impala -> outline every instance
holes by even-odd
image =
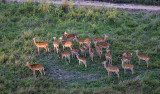
[[[56,48],[57,53],[58,55],[59,47],[59,43],[60,42],[56,41],[56,37],[53,37],[54,41],[53,40],[54,52]]]
[[[102,52],[103,52],[101,47],[95,45],[96,51],[98,53],[100,60],[101,58]]]
[[[79,60],[79,66],[81,63],[82,62],[85,66],[86,69],[87,67],[86,59],[82,57],[79,57],[79,55],[77,55],[77,59]]]
[[[105,52],[106,61],[109,61],[109,64],[112,64],[112,55],[108,52],[111,50],[107,50],[106,54]]]
[[[123,57],[130,57],[131,58],[132,57],[132,53],[128,52],[129,51],[126,51],[122,52],[122,54],[118,56],[118,58]]]
[[[83,47],[79,47],[79,49],[84,56],[86,56],[86,49]]]
[[[62,41],[63,50],[64,52],[65,47],[69,47],[71,51],[73,46],[73,45],[71,41],[66,41],[63,43]]]
[[[131,64],[125,64],[123,60],[121,58],[122,64],[122,68],[124,69],[124,73],[126,73],[126,69],[130,69],[132,72],[132,76],[134,72],[133,67],[135,67]]]
[[[91,46],[90,44],[89,49],[89,53],[92,61],[93,61],[94,53],[94,51],[92,47]]]
[[[106,48],[106,50],[109,49],[109,45],[111,45],[105,42],[99,42],[97,43],[96,44],[96,45],[102,48]]]
[[[108,35],[107,34],[103,34],[105,35],[103,39],[103,37],[93,37],[92,39],[94,43],[101,42],[105,42],[108,37]]]
[[[29,64],[28,60],[26,63],[26,66],[29,66],[27,67],[33,71],[33,76],[37,76],[35,74],[35,70],[39,70],[40,74],[41,72],[41,77],[44,73],[45,76],[44,66],[40,64]]]
[[[71,51],[72,57],[72,59],[74,55],[78,55],[78,52],[80,52],[76,49],[72,49]]]
[[[58,58],[62,57],[62,61],[64,56],[65,58],[65,60],[67,63],[66,58],[69,60],[69,64],[70,62],[70,53],[67,51],[62,51],[60,55],[59,54]]]
[[[141,59],[146,61],[147,65],[148,68],[149,60],[150,59],[148,55],[143,54],[139,54],[139,50],[137,50],[135,51],[137,56],[139,60],[139,63],[140,65],[140,61]]]
[[[114,72],[118,75],[117,76],[119,80],[119,75],[118,71],[119,73],[119,68],[112,65],[107,66],[106,63],[106,61],[104,61],[101,63],[105,65],[104,66],[106,69],[108,73],[108,77],[110,74],[110,72]]]
[[[65,30],[64,34],[67,38],[69,40],[75,40],[76,36],[75,34],[68,34]]]
[[[38,48],[38,52],[39,54],[39,49],[40,47],[45,48],[46,52],[49,51],[48,44],[47,42],[36,42],[35,38],[33,38],[34,42],[34,43],[37,47]]]
[[[79,39],[78,40],[76,36],[75,40],[79,43],[79,48],[81,45],[82,44],[87,44],[89,47],[89,45],[91,42],[89,38]]]

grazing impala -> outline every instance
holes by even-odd
[[[33,72],[33,76],[37,76],[35,74],[35,70],[39,70],[40,74],[41,72],[41,77],[44,73],[45,76],[44,66],[40,64],[29,64],[29,62],[26,62],[26,66],[28,66],[30,70],[31,69]]]
[[[86,59],[82,57],[79,57],[79,55],[77,55],[77,59],[79,60],[79,66],[81,63],[82,62],[85,66],[86,69],[87,67]]]
[[[66,61],[66,57],[69,61],[70,64],[70,53],[67,51],[62,51],[60,55],[59,54],[58,58],[62,57],[62,61],[64,56],[65,57],[65,61]]]
[[[109,49],[109,45],[111,45],[105,42],[99,42],[97,43],[96,44],[96,45],[102,48],[106,48],[106,50]]]
[[[106,61],[109,61],[109,64],[112,64],[112,55],[108,52],[111,50],[107,50],[106,54],[105,52]]]
[[[72,49],[71,51],[72,57],[72,59],[74,55],[78,55],[78,52],[80,52],[76,49]]]
[[[103,61],[102,64],[104,64],[104,66],[106,69],[108,73],[108,77],[110,74],[110,72],[114,72],[118,75],[117,76],[119,80],[119,75],[118,71],[119,73],[119,68],[112,65],[108,65],[107,67],[106,62],[107,61]]]
[[[102,52],[103,52],[101,47],[100,47],[96,45],[95,46],[95,47],[100,59],[101,59]]]
[[[62,44],[63,41],[67,41],[68,39],[68,38],[64,36],[60,36],[62,37],[59,37],[59,39],[61,42]]]
[[[131,57],[124,57],[123,55],[122,59],[124,63],[125,61],[127,64],[131,62]]]
[[[139,60],[139,65],[140,63],[140,61],[141,59],[146,61],[147,65],[148,68],[149,60],[150,59],[148,55],[142,54],[137,53],[140,51],[138,50],[137,50],[135,51],[137,56]]]
[[[89,53],[92,61],[93,61],[94,53],[94,51],[92,47],[91,46],[90,44],[89,49]]]
[[[41,47],[45,48],[46,52],[49,51],[48,44],[47,42],[36,42],[35,38],[33,38],[34,42],[34,44],[37,46],[38,50],[38,54],[39,52],[39,48]]]
[[[83,47],[79,47],[80,52],[85,56],[86,56],[86,49],[82,46]]]
[[[131,64],[125,64],[123,60],[121,58],[122,64],[122,68],[124,69],[124,73],[126,73],[126,69],[130,69],[132,72],[132,76],[134,72],[133,67],[135,67]]]
[[[108,37],[108,35],[107,34],[103,34],[105,35],[103,39],[103,37],[93,37],[92,39],[94,43],[101,42],[105,42],[105,41]]]
[[[75,34],[68,34],[65,30],[64,34],[67,38],[69,40],[75,40],[76,36]]]
[[[118,56],[118,58],[123,57],[130,57],[131,58],[132,57],[132,53],[128,52],[129,51],[126,51],[122,52],[122,54]]]
[[[76,36],[75,40],[79,43],[79,48],[81,45],[82,44],[87,44],[89,47],[89,45],[91,42],[89,38],[79,39],[78,40]]]
[[[59,43],[60,42],[56,41],[56,37],[52,37],[54,38],[53,44],[54,48],[54,52],[56,48],[56,50],[58,55],[59,47]]]

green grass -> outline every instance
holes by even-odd
[[[0,93],[5,94],[12,93],[19,94],[24,94],[33,93],[37,94],[54,93],[66,94],[75,93],[84,93],[86,94],[91,93],[100,94],[98,93],[113,94],[136,94],[134,93],[143,94],[158,94],[160,91],[160,84],[159,80],[160,74],[160,62],[159,58],[160,54],[160,18],[159,14],[152,13],[138,12],[132,12],[118,11],[115,9],[109,9],[109,10],[98,8],[90,7],[92,8],[77,7],[73,7],[73,11],[65,11],[64,13],[61,7],[56,7],[50,4],[49,11],[45,11],[41,10],[41,6],[37,3],[25,3],[27,2],[19,4],[17,3],[5,3],[7,4],[0,3],[0,72]],[[90,39],[95,36],[101,36],[103,37],[106,32],[109,36],[106,42],[111,44],[110,49],[111,53],[113,57],[113,65],[114,65],[120,68],[120,77],[119,81],[114,73],[109,77],[107,76],[107,72],[101,62],[105,60],[104,54],[105,50],[103,52],[103,56],[100,61],[95,54],[94,61],[93,63],[88,56],[86,57],[88,66],[85,70],[84,65],[78,66],[78,60],[71,57],[71,64],[67,65],[64,60],[62,61],[57,58],[57,54],[53,50],[53,36],[59,37],[63,35],[64,31],[69,30],[73,29],[76,34],[81,38],[89,37]],[[117,59],[117,56],[125,50],[133,53],[132,61],[131,61],[134,66],[135,75],[131,75],[131,73],[129,70],[125,75],[121,66],[121,61]],[[40,78],[40,73],[36,72],[37,76],[38,77],[34,78],[32,72],[29,68],[25,66],[26,60],[33,64],[37,63],[45,65],[46,76]],[[36,41],[45,41],[49,43],[50,52],[46,53],[44,49],[40,49],[40,54],[37,54],[37,49],[33,41],[33,37],[36,37]],[[138,63],[138,58],[133,50],[140,49],[140,53],[146,54],[150,55],[149,68],[146,68],[146,64],[143,60],[139,66]],[[53,75],[57,75],[54,71],[56,67],[61,69],[62,74],[68,74],[64,76],[70,76],[70,79],[65,79],[59,80]],[[79,77],[71,77],[71,75],[76,75],[75,73],[80,74]],[[78,48],[78,43],[74,42],[74,47]],[[60,48],[62,51],[62,46]]]

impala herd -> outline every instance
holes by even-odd
[[[94,54],[95,52],[93,48],[92,47],[92,43],[93,42],[97,53],[100,59],[101,59],[101,54],[102,56],[103,50],[101,49],[105,48],[106,50],[105,56],[106,60],[102,62],[102,63],[106,69],[108,73],[108,77],[110,74],[110,72],[114,72],[116,73],[118,78],[119,78],[119,68],[115,66],[112,65],[112,56],[109,49],[110,44],[109,44],[105,42],[109,35],[105,34],[103,39],[103,37],[94,37],[92,38],[92,42],[91,41],[89,38],[78,39],[78,37],[74,34],[69,34],[66,32],[65,31],[63,36],[59,38],[59,41],[56,40],[56,37],[53,37],[54,41],[53,40],[54,51],[55,53],[55,49],[57,54],[59,53],[59,47],[61,42],[62,47],[63,45],[63,51],[58,56],[59,59],[61,57],[63,61],[63,57],[64,57],[66,62],[67,62],[66,59],[67,57],[69,64],[70,62],[70,53],[71,51],[72,58],[77,58],[79,62],[79,66],[82,62],[85,66],[86,69],[87,67],[87,62],[85,57],[80,57],[79,55],[80,53],[85,56],[86,56],[88,48],[89,48],[89,55],[91,59],[91,61],[94,61]],[[127,51],[125,51],[120,55],[119,54],[118,58],[121,58],[122,64],[122,68],[124,69],[124,73],[126,73],[126,69],[130,69],[133,75],[134,72],[133,67],[134,69],[134,65],[132,64],[130,64],[132,55],[133,54]],[[41,74],[42,77],[43,73],[45,76],[44,67],[44,66],[40,64],[34,64],[30,65],[28,61],[26,64],[33,72],[34,77],[35,75],[35,70],[39,70]],[[38,49],[38,54],[39,52],[39,48],[41,47],[45,48],[46,52],[48,52],[49,51],[48,44],[47,42],[37,42],[33,37],[34,43]],[[137,56],[139,60],[139,64],[140,64],[140,60],[145,60],[147,64],[147,68],[148,67],[149,61],[149,56],[144,54],[138,54],[139,50],[135,50]],[[79,43],[79,49],[74,48],[73,45],[72,41],[75,41]],[[70,52],[65,50],[66,47],[70,48]],[[108,61],[108,65],[106,64]],[[60,41],[60,43],[58,42]]]

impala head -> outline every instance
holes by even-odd
[[[108,38],[108,36],[109,35],[105,34],[105,37]]]
[[[107,49],[107,53],[111,52],[109,51],[111,50]]]
[[[54,41],[56,38],[57,37],[53,37]]]
[[[27,61],[25,65],[26,66],[30,63]]]
[[[58,55],[58,58],[62,57],[61,56],[61,55],[62,54]]]
[[[64,35],[68,35],[68,34],[65,30]]]
[[[35,40],[35,37],[32,39]]]

